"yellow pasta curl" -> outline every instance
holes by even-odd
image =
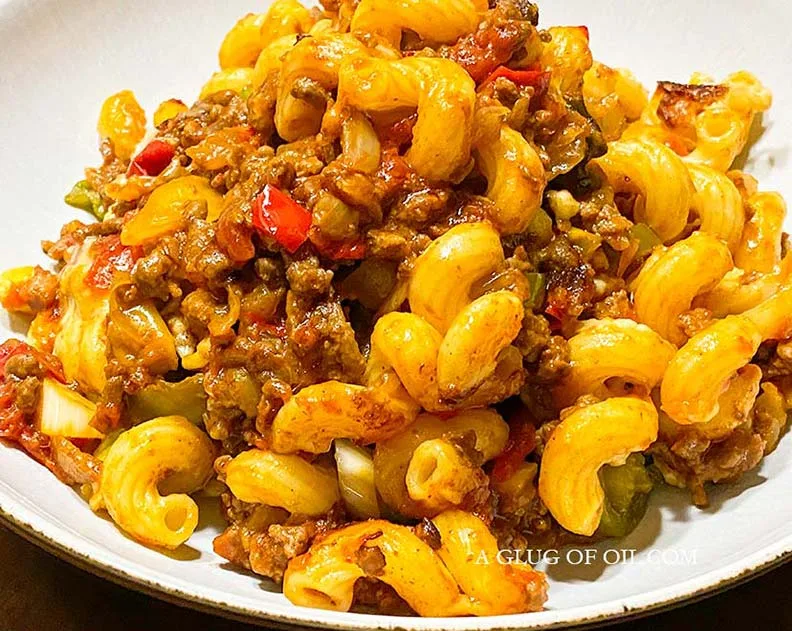
[[[668,248],[656,249],[641,271],[633,286],[635,307],[639,320],[648,325],[666,339],[677,345],[683,344],[687,339],[680,325],[679,316],[690,308],[695,297],[712,289],[733,266],[730,253],[724,242],[704,232],[697,232],[686,239],[678,242]]]
[[[355,582],[368,574],[359,559],[372,554],[384,560],[381,568],[372,576],[392,587],[419,615],[437,617],[507,614],[539,610],[546,597],[546,584],[544,576],[526,565],[502,566],[495,560],[498,550],[496,540],[477,517],[458,511],[450,511],[438,517],[436,526],[443,541],[440,549],[435,551],[409,528],[378,519],[351,525],[331,533],[313,545],[309,551],[291,561],[284,576],[284,594],[293,604],[347,612],[353,604]],[[491,561],[483,570],[470,563],[481,556]]]
[[[421,414],[408,429],[394,437],[377,444],[374,456],[375,483],[383,501],[395,511],[407,517],[419,518],[433,516],[439,511],[436,504],[426,504],[425,498],[413,497],[408,488],[406,478],[411,465],[419,469],[419,460],[412,464],[416,451],[422,444],[441,439],[447,444],[472,433],[475,438],[474,448],[485,462],[497,456],[505,447],[509,431],[508,425],[495,411],[486,409],[463,411],[446,420],[429,414]],[[466,471],[470,474],[469,463],[465,463]]]
[[[610,142],[619,139],[629,123],[639,119],[648,100],[646,91],[629,71],[622,69],[614,69],[595,61],[592,66],[583,76],[582,94],[587,110],[598,124],[605,140]]]
[[[749,272],[771,273],[781,260],[783,229],[784,221],[786,214],[786,203],[779,193],[762,192],[751,196],[748,201],[748,205],[751,216],[745,226],[739,246],[735,253],[735,264],[740,268]]]
[[[410,310],[424,319],[441,333],[447,331],[454,318],[471,300],[470,296],[474,283],[503,266],[504,258],[499,233],[488,223],[470,223],[456,226],[439,238],[433,241],[415,262],[409,289]]]
[[[528,142],[522,134],[503,123],[498,133],[498,137],[494,139],[487,137],[476,143],[474,155],[478,166],[488,183],[486,196],[494,202],[498,209],[497,213],[491,218],[502,235],[517,234],[526,230],[541,204],[546,178],[544,167],[540,158],[533,146]]]
[[[258,449],[253,449],[241,453],[228,463],[225,470],[226,483],[234,496],[244,502],[260,504],[283,508],[294,514],[317,516],[327,513],[340,498],[336,472],[332,468],[310,463],[297,455],[278,454]]]
[[[739,245],[745,221],[745,215],[742,198],[738,189],[726,175],[705,165],[689,164],[688,169],[696,192],[691,207],[700,220],[700,230],[717,237],[726,242],[730,250],[733,254]]]
[[[199,490],[207,483],[213,472],[214,448],[206,434],[183,417],[172,416],[153,419],[124,432],[112,445],[104,460],[101,480],[97,497],[91,500],[95,506],[104,506],[118,526],[137,540],[147,544],[175,549],[191,536],[198,522],[198,509],[194,501],[186,494]],[[165,483],[170,494],[162,496],[160,488]]]
[[[652,402],[636,398],[627,397],[610,399],[578,409],[564,419],[552,433],[545,447],[540,470],[539,495],[560,525],[574,533],[592,536],[598,527],[602,516],[605,495],[597,473],[603,465],[622,465],[631,453],[645,450],[658,436],[658,414]]]
[[[356,9],[352,19],[351,28],[352,32],[374,33],[383,37],[395,48],[399,47],[403,31],[407,30],[417,33],[423,41],[438,44],[455,42],[458,38],[476,30],[480,19],[480,14],[487,10],[487,3],[482,0],[401,0],[394,2],[387,0],[361,0]]]
[[[279,78],[275,122],[278,134],[287,141],[293,141],[316,134],[319,130],[327,105],[321,98],[303,98],[295,93],[301,83],[307,83],[326,91],[334,90],[339,82],[339,72],[342,65],[350,64],[355,58],[371,54],[360,41],[350,34],[325,33],[302,39],[284,55]]]
[[[457,180],[464,176],[470,161],[473,116],[475,101],[475,84],[466,71],[453,61],[439,58],[410,57],[396,60],[385,59],[359,58],[345,63],[340,73],[338,95],[339,103],[357,108],[372,115],[382,114],[401,109],[417,109],[417,121],[413,130],[412,144],[405,157],[419,174],[431,180]]]
[[[634,210],[635,221],[645,223],[666,243],[678,237],[686,226],[694,192],[693,185],[684,162],[672,151],[663,145],[650,140],[620,140],[609,144],[605,155],[590,162],[594,167],[599,168],[615,191],[636,195]]]
[[[667,366],[674,354],[675,348],[649,327],[627,319],[604,319],[584,322],[576,334],[569,339],[570,367],[554,392],[560,406],[572,405],[580,396],[587,394],[608,394],[606,382],[614,378],[622,379],[634,386],[643,387],[648,395],[654,387],[660,383]]]

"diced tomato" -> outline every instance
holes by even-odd
[[[510,421],[510,429],[509,438],[503,452],[495,459],[491,477],[496,482],[504,482],[510,478],[525,459],[536,447],[536,430],[534,425],[528,418],[527,408],[522,408]]]
[[[530,86],[535,88],[537,94],[541,95],[546,92],[549,84],[550,76],[549,72],[538,70],[514,70],[503,66],[499,66],[482,82],[481,87],[485,86],[499,78],[503,77],[511,81],[518,86]]]
[[[312,214],[275,187],[267,184],[262,193],[255,198],[253,205],[253,225],[261,233],[271,237],[289,252],[293,253],[307,240],[312,221]]]
[[[365,258],[367,251],[367,246],[364,240],[358,239],[353,241],[339,242],[326,242],[316,238],[312,234],[312,241],[321,255],[334,261],[347,260],[359,260]]]
[[[409,142],[412,138],[413,130],[417,120],[417,114],[413,114],[388,125],[377,129],[379,137],[383,145],[394,147],[399,147]]]
[[[175,154],[175,148],[170,144],[161,140],[154,140],[150,142],[132,161],[127,172],[128,176],[138,175],[147,176],[157,176],[169,165]]]
[[[135,246],[123,246],[119,236],[114,235],[103,238],[95,244],[95,259],[85,278],[85,284],[98,289],[107,289],[111,287],[114,275],[119,272],[130,272],[136,262],[142,255],[142,248]]]

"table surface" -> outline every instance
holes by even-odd
[[[252,631],[255,627],[237,623],[183,609],[117,586],[76,568],[52,556],[0,526],[0,628],[4,631],[33,631],[57,629],[61,631],[128,631],[169,627],[203,631]],[[720,629],[724,626],[764,629],[792,629],[792,608],[786,607],[792,585],[792,562],[739,587],[694,604],[638,621],[624,623],[616,627],[616,631],[676,631],[690,629],[701,631]]]

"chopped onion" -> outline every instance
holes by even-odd
[[[42,385],[40,400],[39,423],[39,428],[41,432],[49,436],[60,436],[69,438],[98,439],[103,438],[103,434],[89,424],[95,413],[96,406],[87,399],[52,378],[45,378]]]
[[[345,439],[335,439],[335,458],[337,466],[339,486],[342,498],[352,515],[359,519],[378,518],[380,514],[374,478],[374,468],[372,456],[366,449],[357,446]]]
[[[369,121],[363,115],[355,114],[344,122],[341,135],[342,151],[344,159],[349,166],[364,173],[374,173],[379,166],[381,149],[379,140],[375,131]]]

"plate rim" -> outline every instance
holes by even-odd
[[[394,631],[516,631],[523,629],[591,628],[643,617],[701,600],[739,585],[792,560],[792,530],[751,553],[710,571],[669,586],[585,606],[550,610],[542,613],[478,618],[415,618],[376,616],[361,614],[336,614],[279,603],[270,610],[265,602],[257,609],[219,598],[210,598],[205,594],[186,591],[174,584],[176,577],[146,567],[138,562],[120,557],[110,548],[82,538],[59,525],[54,515],[38,513],[25,503],[21,492],[0,487],[0,523],[12,532],[72,566],[119,585],[176,605],[257,625],[264,623],[280,628],[318,628],[342,631],[379,629]],[[15,10],[25,4],[16,0],[0,0],[0,19],[13,19]],[[2,444],[0,449],[14,449]]]
[[[78,538],[48,519],[35,513],[0,488],[0,523],[12,532],[61,560],[102,579],[175,605],[250,624],[261,625],[263,621],[284,628],[350,630],[391,629],[401,631],[424,631],[441,628],[451,631],[513,631],[533,629],[594,628],[644,617],[696,602],[728,590],[774,569],[792,560],[792,533],[742,559],[675,585],[591,605],[534,613],[474,618],[426,618],[333,612],[341,619],[334,621],[320,618],[328,612],[288,604],[280,611],[257,610],[241,605],[185,591],[164,581],[144,576],[145,572],[135,571],[136,563],[123,559],[124,568],[114,566],[97,558],[95,551],[102,552],[102,547],[90,541]],[[62,538],[73,539],[77,543],[65,543]],[[2,449],[14,449],[3,444]]]

